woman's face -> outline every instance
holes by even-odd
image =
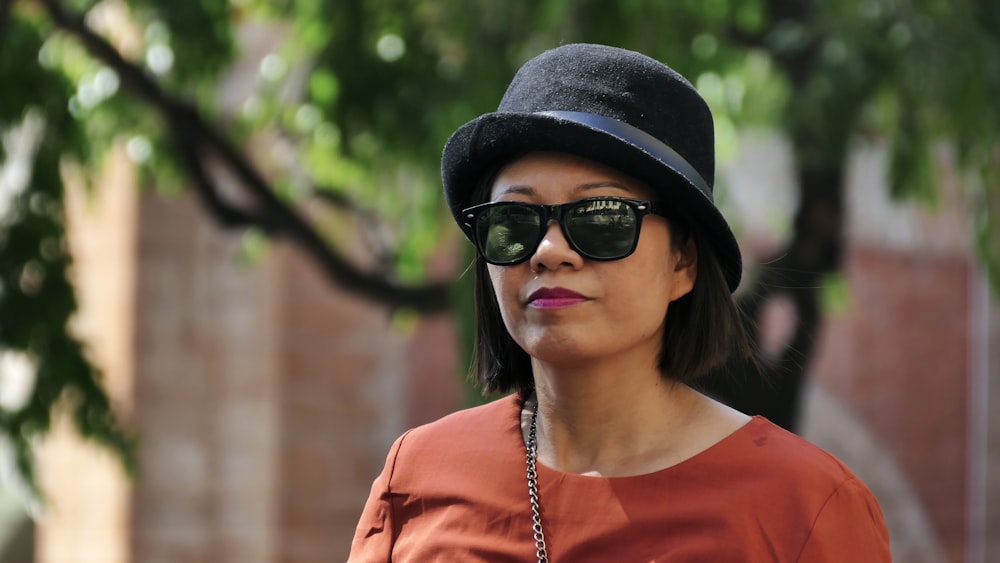
[[[661,348],[665,317],[669,303],[690,292],[694,283],[697,257],[693,244],[673,245],[667,221],[655,214],[643,217],[638,244],[633,254],[620,260],[598,261],[586,259],[571,249],[556,222],[549,223],[545,236],[529,260],[512,266],[489,265],[488,269],[504,322],[513,339],[532,357],[552,364],[570,364],[634,353],[655,363]],[[552,205],[595,196],[617,196],[648,200],[654,199],[649,187],[625,174],[590,160],[561,153],[531,153],[503,167],[492,186],[491,201],[520,201]]]

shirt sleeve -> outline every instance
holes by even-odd
[[[889,536],[880,507],[872,492],[857,478],[845,482],[830,496],[818,515],[798,559],[802,563],[814,563],[856,561],[876,563],[891,562]]]
[[[390,448],[384,468],[373,484],[355,532],[348,561],[350,563],[382,563],[390,561],[396,534],[393,524],[393,514],[391,484],[397,456],[402,442],[407,434],[403,434]]]

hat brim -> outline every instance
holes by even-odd
[[[663,143],[628,125],[599,116],[589,116],[596,119],[581,119],[569,112],[509,113],[497,112],[483,115],[460,127],[446,143],[442,157],[442,177],[447,203],[457,223],[462,224],[461,211],[471,205],[470,196],[487,170],[528,152],[549,151],[569,153],[602,163],[643,181],[657,194],[656,200],[666,204],[675,217],[704,233],[720,261],[730,291],[735,291],[742,277],[742,260],[738,244],[727,222],[712,201],[709,188],[688,163]]]

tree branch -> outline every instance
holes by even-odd
[[[316,200],[333,208],[347,212],[360,219],[363,230],[365,234],[364,241],[368,245],[376,263],[382,267],[384,272],[391,271],[397,255],[392,245],[386,240],[384,224],[373,210],[363,208],[355,201],[342,192],[334,191],[328,188],[317,188],[314,185],[311,194]]]
[[[202,147],[186,142],[189,140],[178,134],[174,134],[174,142],[183,164],[187,169],[192,181],[196,193],[200,198],[206,208],[219,224],[226,228],[236,228],[263,224],[267,221],[264,216],[250,214],[229,204],[222,199],[205,168],[199,155]]]
[[[380,275],[363,272],[333,251],[313,227],[276,196],[270,185],[235,146],[214,127],[207,124],[196,108],[166,92],[138,66],[124,59],[114,46],[88,28],[80,17],[67,12],[57,0],[40,0],[55,23],[78,38],[90,54],[112,67],[119,75],[123,88],[144,100],[159,111],[172,132],[175,145],[199,194],[209,210],[225,227],[255,225],[271,235],[287,237],[310,257],[332,281],[361,296],[394,307],[411,307],[422,312],[441,311],[449,306],[448,285],[434,284],[417,287],[398,284]],[[220,197],[218,187],[207,172],[202,161],[213,153],[240,181],[241,186],[253,196],[257,209],[255,213],[238,210]]]

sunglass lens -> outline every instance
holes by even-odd
[[[538,241],[541,227],[541,218],[537,210],[519,205],[498,205],[485,210],[479,217],[477,223],[477,234],[481,252],[488,261],[500,264],[516,263],[525,259],[534,251],[534,244]]]
[[[633,208],[625,202],[613,200],[588,200],[571,209],[565,219],[566,231],[574,244],[582,253],[592,258],[609,260],[624,257],[632,251],[636,241],[638,219]]]

